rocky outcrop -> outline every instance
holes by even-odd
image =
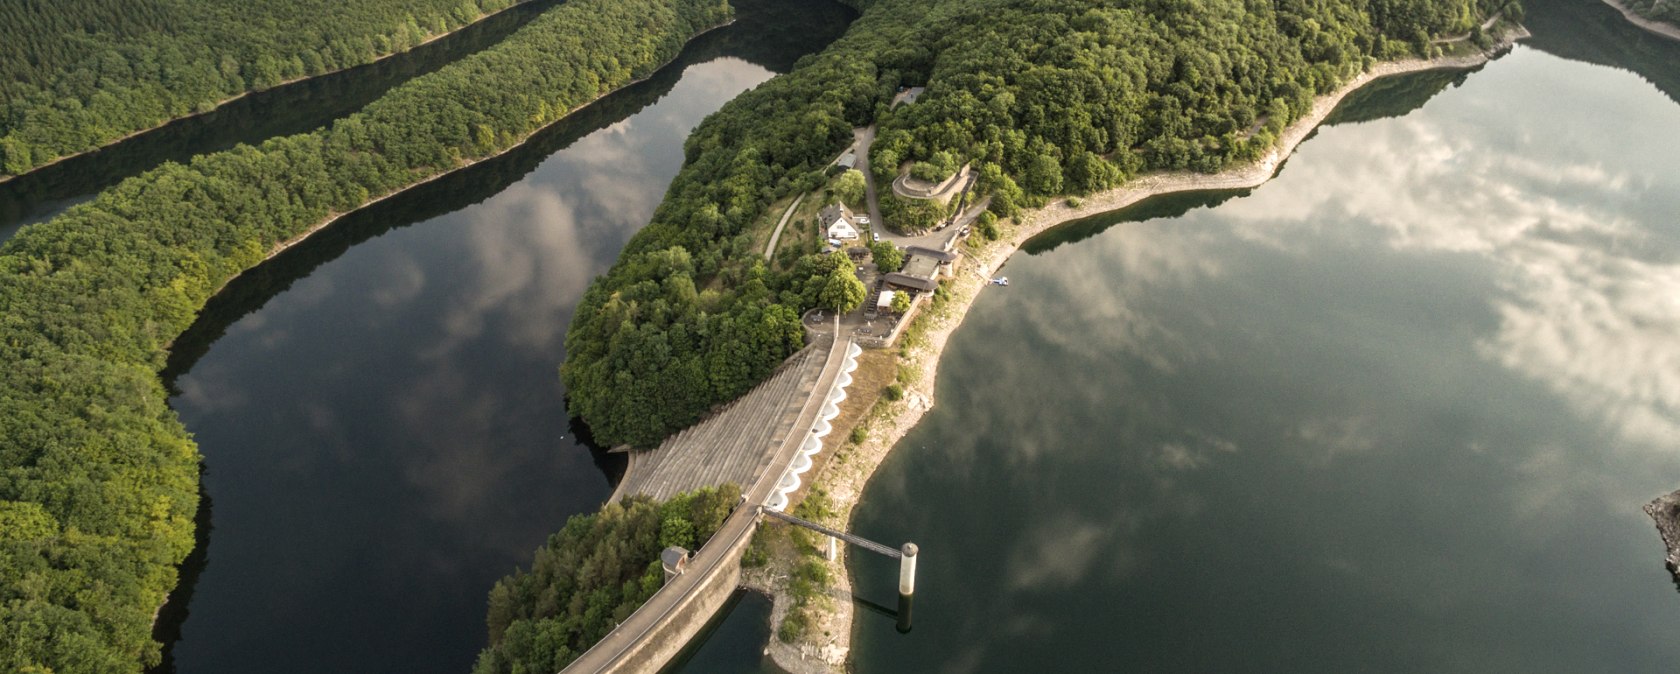
[[[1675,577],[1675,582],[1680,585],[1680,490],[1654,499],[1644,506],[1644,511],[1654,519],[1657,528],[1667,547],[1666,566]]]

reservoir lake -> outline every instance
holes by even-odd
[[[682,141],[708,113],[838,37],[855,15],[839,4],[809,0],[736,1],[738,22],[697,39],[652,79],[601,99],[509,153],[355,213],[232,282],[175,346],[167,375],[175,408],[205,455],[199,548],[183,568],[182,583],[159,621],[167,672],[465,672],[485,643],[485,599],[494,580],[531,561],[533,551],[571,515],[594,512],[604,503],[622,466],[569,426],[557,370],[572,309],[591,279],[607,270],[628,238],[648,221],[683,159]]]
[[[1680,484],[1680,114],[1671,89],[1680,51],[1600,26],[1633,47],[1573,44],[1570,37],[1537,31],[1540,48],[1524,46],[1473,73],[1428,73],[1382,82],[1348,100],[1333,121],[1300,147],[1275,180],[1251,192],[1174,195],[1052,230],[1031,241],[1003,269],[1012,285],[985,290],[941,358],[934,408],[881,465],[857,509],[853,531],[870,539],[921,546],[913,631],[899,635],[890,619],[859,610],[852,651],[858,672],[1148,671],[1153,672],[1671,672],[1680,660],[1680,596],[1662,562],[1664,547],[1640,505]],[[859,597],[891,606],[897,570],[892,561],[854,553],[849,562]],[[1540,26],[1579,5],[1530,4]]]

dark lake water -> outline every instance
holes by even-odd
[[[897,448],[867,488],[853,526],[861,536],[922,546],[914,631],[900,636],[890,620],[861,612],[853,651],[859,672],[1673,672],[1680,661],[1680,596],[1662,564],[1662,544],[1640,505],[1680,484],[1680,106],[1673,101],[1672,72],[1627,66],[1625,45],[1578,49],[1609,68],[1527,47],[1465,77],[1430,75],[1386,84],[1303,145],[1275,181],[1248,193],[1170,197],[1045,234],[1007,264],[1012,286],[984,292],[941,360],[936,407]],[[896,570],[892,562],[856,554],[851,564],[861,596],[890,604]]]
[[[557,371],[570,314],[590,279],[606,270],[630,235],[647,222],[683,159],[682,142],[705,115],[840,35],[853,15],[839,4],[804,0],[737,1],[738,23],[702,37],[653,79],[610,96],[545,132],[521,149],[357,213],[235,281],[178,342],[168,375],[176,394],[171,401],[205,454],[202,544],[183,571],[183,586],[164,614],[162,639],[171,644],[166,672],[464,672],[484,645],[486,593],[497,578],[530,561],[533,550],[569,516],[598,509],[619,469],[569,427]]]
[[[563,0],[531,0],[419,47],[370,64],[258,92],[230,102],[206,114],[182,119],[100,150],[66,160],[0,184],[0,243],[9,238],[22,226],[46,220],[79,203],[85,202],[107,187],[169,161],[186,162],[196,155],[227,149],[242,143],[255,144],[272,137],[307,132],[359,109],[397,85],[490,46]]]

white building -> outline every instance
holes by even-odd
[[[842,204],[836,203],[821,210],[819,214],[819,221],[824,228],[828,238],[841,241],[856,240],[860,235],[854,223],[853,217]]]

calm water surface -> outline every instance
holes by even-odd
[[[859,534],[893,543],[914,539],[923,549],[914,631],[899,636],[890,620],[861,612],[854,650],[859,672],[1167,671],[1178,672],[1673,672],[1680,661],[1680,597],[1662,565],[1662,544],[1639,506],[1680,481],[1680,107],[1650,78],[1524,48],[1465,78],[1429,77],[1394,87],[1394,100],[1367,101],[1300,148],[1278,179],[1250,193],[1171,198],[1046,234],[1008,264],[1011,287],[986,291],[948,347],[939,370],[938,407],[902,442],[869,485],[854,524]],[[864,598],[890,604],[896,571],[892,562],[856,554],[852,567]]]
[[[203,541],[164,620],[166,643],[177,636],[164,669],[185,672],[464,672],[484,645],[485,596],[496,578],[529,561],[533,550],[570,515],[594,511],[609,495],[613,468],[569,427],[557,371],[570,314],[590,279],[606,271],[629,236],[647,221],[683,159],[682,142],[704,116],[840,34],[852,14],[832,2],[739,2],[740,22],[701,38],[653,80],[612,96],[541,135],[525,148],[356,214],[233,283],[178,343],[171,370],[175,407],[205,453]]]

